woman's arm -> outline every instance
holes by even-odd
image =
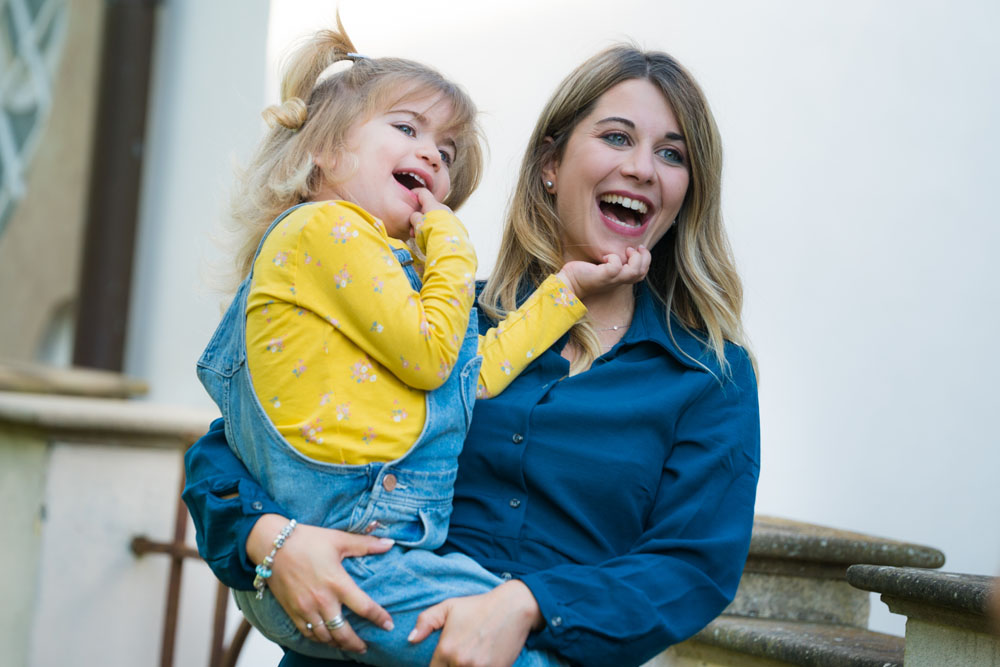
[[[268,497],[229,448],[225,438],[222,419],[214,421],[208,433],[196,442],[185,455],[186,481],[183,497],[195,524],[199,552],[217,577],[230,588],[253,590],[254,568],[270,550],[274,537],[287,522],[288,513]],[[384,552],[392,547],[392,541],[300,524],[276,556],[269,588],[300,630],[305,632],[305,623],[312,622],[315,627],[313,635],[318,641],[333,641],[346,650],[363,651],[364,645],[347,623],[332,637],[321,621],[335,618],[343,604],[382,627],[392,626],[389,614],[360,590],[340,564],[343,558]]]
[[[749,547],[759,466],[759,415],[755,375],[746,352],[733,346],[728,352],[732,376],[721,383],[712,381],[701,395],[694,398],[679,419],[672,450],[663,467],[661,480],[644,533],[627,554],[596,565],[566,564],[521,577],[534,596],[545,619],[545,629],[529,638],[528,647],[551,649],[575,662],[590,664],[641,664],[668,646],[690,637],[720,613],[735,595]]]
[[[252,529],[263,514],[277,514],[287,516],[287,512],[270,498],[256,482],[239,459],[232,452],[226,442],[223,419],[217,419],[211,425],[209,431],[190,447],[185,455],[186,482],[182,497],[188,508],[195,525],[198,550],[218,579],[231,588],[242,590],[253,590],[254,568],[256,564],[248,559],[246,551],[247,540]]]
[[[626,553],[597,564],[566,563],[520,577],[543,621],[540,630],[527,637],[528,648],[549,649],[576,663],[600,665],[638,665],[699,630],[720,612],[735,594],[749,545],[759,461],[759,422],[756,385],[751,365],[743,350],[731,349],[732,378],[720,383],[710,379],[699,396],[693,396],[678,420],[675,435],[643,533]],[[426,612],[425,624],[444,623],[438,653],[463,644],[486,641],[492,635],[510,636],[512,627],[501,615],[505,607],[519,607],[525,600],[501,602],[493,593],[450,601]],[[518,646],[503,645],[484,664],[502,664]],[[445,663],[462,652],[444,655]],[[613,485],[596,492],[614,493]]]

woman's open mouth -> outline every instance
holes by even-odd
[[[627,235],[635,236],[640,234],[651,216],[649,213],[651,206],[647,201],[614,193],[609,193],[598,196],[597,204],[606,223],[613,231]]]

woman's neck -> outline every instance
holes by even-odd
[[[634,285],[621,285],[610,291],[589,295],[581,300],[588,309],[588,315],[590,319],[598,329],[614,327],[627,328],[631,321],[635,306]]]

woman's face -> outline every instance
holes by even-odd
[[[663,94],[646,79],[634,79],[617,84],[602,95],[591,112],[576,125],[569,138],[562,156],[543,168],[544,179],[553,183],[557,212],[563,227],[564,260],[600,261],[607,254],[616,253],[625,259],[625,248],[642,244],[651,249],[661,239],[675,219],[685,198],[689,182],[688,153],[676,116]]]

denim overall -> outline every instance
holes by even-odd
[[[198,364],[197,375],[223,414],[228,444],[269,495],[301,523],[395,539],[396,545],[387,554],[345,559],[342,564],[361,588],[392,615],[396,630],[387,632],[343,608],[344,616],[369,648],[363,657],[304,637],[267,589],[259,601],[254,591],[232,591],[246,618],[269,639],[299,653],[322,658],[357,660],[376,665],[429,665],[436,644],[437,633],[415,646],[406,641],[420,611],[447,598],[487,592],[503,581],[461,553],[440,556],[432,552],[446,539],[458,459],[471,418],[481,357],[477,356],[478,330],[476,310],[472,310],[466,335],[452,373],[440,388],[426,393],[426,420],[417,442],[398,460],[357,465],[334,464],[310,459],[292,447],[276,430],[256,396],[246,361],[245,328],[247,299],[253,270],[241,285]],[[419,291],[420,282],[407,249],[393,250],[412,286]],[[516,665],[563,665],[546,653],[523,651]],[[295,206],[272,222],[255,254],[259,254],[265,237]]]

